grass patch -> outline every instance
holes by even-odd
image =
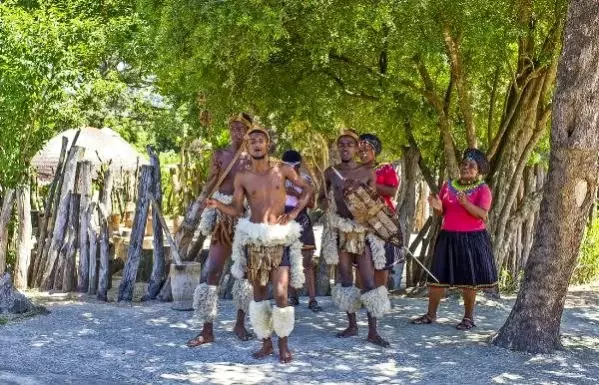
[[[10,321],[6,318],[0,317],[0,325],[4,325],[8,323]]]

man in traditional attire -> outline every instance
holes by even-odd
[[[232,241],[236,218],[218,212],[213,208],[208,207],[203,211],[199,227],[202,235],[212,237],[208,257],[203,267],[200,282],[194,293],[194,319],[203,325],[202,330],[199,335],[188,341],[187,346],[194,347],[214,341],[213,324],[217,316],[218,304],[218,286],[224,266],[232,251]],[[248,114],[242,113],[230,118],[228,122],[231,142],[229,146],[214,153],[212,159],[205,191],[210,191],[227,169],[231,162],[235,162],[222,182],[218,190],[214,195],[214,199],[229,204],[232,200],[235,176],[243,169],[249,166],[249,156],[244,152],[235,157],[242,147],[247,130],[252,127],[253,119]],[[238,338],[245,341],[252,337],[245,327],[245,319],[252,296],[252,287],[247,280],[242,277],[234,282],[233,296],[237,309],[237,317],[234,331]]]
[[[307,207],[300,212],[296,220],[302,227],[302,234],[300,239],[303,245],[302,250],[304,267],[304,271],[306,279],[306,286],[309,298],[308,308],[314,312],[320,312],[322,309],[319,305],[316,299],[316,290],[315,267],[319,260],[315,256],[315,239],[312,222],[308,213],[308,208],[313,208],[315,199],[311,199]],[[282,154],[282,161],[294,169],[308,184],[312,185],[312,179],[308,174],[301,172],[302,158],[301,154],[294,150],[289,150]],[[298,199],[301,195],[301,190],[294,186],[288,181],[286,184],[286,192],[285,211],[288,212],[294,210],[298,203]],[[299,298],[297,289],[290,288],[290,299],[293,306],[299,305]]]
[[[301,226],[294,220],[310,200],[313,190],[290,166],[277,162],[270,162],[268,155],[270,140],[268,132],[259,126],[255,126],[248,131],[248,150],[252,160],[251,168],[236,175],[232,202],[227,204],[215,199],[207,200],[207,206],[215,208],[220,212],[233,217],[241,215],[243,211],[243,201],[247,199],[251,216],[239,220],[235,232],[232,257],[234,262],[231,271],[236,278],[247,276],[253,286],[254,298],[249,307],[250,321],[255,333],[262,341],[262,348],[253,354],[254,359],[262,359],[274,353],[271,337],[273,330],[279,338],[278,343],[281,364],[290,362],[292,358],[288,345],[288,338],[294,327],[294,308],[288,305],[288,284],[296,288],[301,288],[305,282],[302,260]],[[285,214],[285,200],[286,194],[285,183],[288,180],[302,191],[295,208]],[[271,281],[275,305],[271,305],[267,285]]]
[[[319,198],[319,203],[327,212],[322,244],[322,253],[328,264],[337,264],[340,279],[332,291],[333,300],[338,307],[347,313],[349,324],[347,328],[338,334],[338,337],[347,337],[357,335],[356,312],[363,306],[367,309],[369,329],[367,341],[386,347],[390,344],[377,333],[377,320],[391,308],[386,285],[376,287],[374,276],[375,269],[383,269],[386,262],[384,242],[355,221],[347,205],[343,190],[346,183],[362,183],[375,190],[376,175],[372,167],[364,167],[357,164],[354,159],[359,146],[359,138],[353,130],[346,130],[338,137],[337,142],[341,163],[325,170],[325,188]],[[356,263],[362,288],[358,289],[354,284],[352,268]]]

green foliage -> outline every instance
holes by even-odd
[[[0,317],[0,325],[4,325],[8,323],[10,321],[6,318]]]
[[[500,274],[498,286],[499,285],[500,292],[509,294],[518,292],[523,275],[523,271],[520,271],[517,276],[512,275],[506,268],[502,268]]]
[[[585,284],[590,283],[599,278],[599,219],[595,218],[586,229],[581,248],[578,261],[572,276],[571,283],[576,284]]]
[[[0,3],[0,181],[3,186],[14,186],[28,180],[31,159],[55,133],[86,122],[86,114],[80,109],[88,107],[83,103],[77,103],[77,96],[82,89],[95,88],[98,75],[112,64],[131,59],[137,47],[135,43],[127,43],[136,28],[131,6],[125,1],[112,1],[108,4],[82,0],[71,1],[49,0],[38,1],[11,1]]]

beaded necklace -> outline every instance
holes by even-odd
[[[470,184],[462,184],[457,180],[450,180],[448,184],[453,193],[463,192],[467,195],[469,195],[476,191],[477,189],[485,183],[483,180],[479,180],[474,182]]]

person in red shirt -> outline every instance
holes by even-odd
[[[376,189],[378,193],[383,199],[390,210],[395,214],[396,208],[393,199],[400,185],[400,181],[396,171],[392,165],[388,163],[376,165],[376,157],[382,152],[382,144],[379,138],[373,134],[368,133],[360,135],[360,149],[358,155],[363,166],[376,167],[375,171],[376,175]],[[377,287],[382,285],[386,286],[388,281],[389,271],[393,269],[394,265],[403,262],[403,254],[402,249],[390,243],[386,243],[385,248],[385,253],[387,258],[387,262],[384,268],[380,270],[375,270],[375,282]]]
[[[463,319],[456,327],[460,330],[468,330],[475,326],[474,319],[474,309],[477,290],[497,285],[497,271],[495,266],[490,238],[486,230],[486,222],[492,201],[491,190],[481,177],[489,172],[489,165],[484,153],[476,149],[466,149],[461,163],[459,179],[445,182],[438,195],[429,197],[429,203],[436,214],[443,216],[442,226],[436,242],[432,266],[432,274],[438,278],[439,283],[428,283],[429,291],[428,313],[411,321],[415,324],[430,324],[435,322],[438,307],[447,287],[462,288],[465,310]]]

